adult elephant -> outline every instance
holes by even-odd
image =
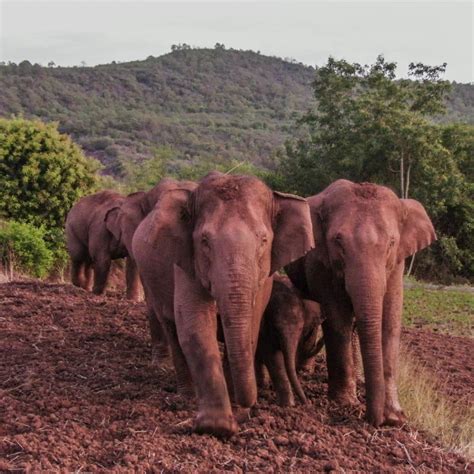
[[[163,194],[177,187],[189,189],[193,189],[196,185],[190,181],[177,182],[176,180],[165,178],[147,192],[139,192],[131,194],[118,204],[107,211],[104,221],[107,229],[115,239],[125,247],[128,256],[127,263],[127,294],[130,299],[138,300],[140,295],[140,280],[133,253],[132,244],[133,235],[141,222],[152,210]],[[161,360],[167,356],[168,352],[165,335],[149,298],[145,295],[151,338],[153,364],[159,365]]]
[[[141,223],[133,238],[133,250],[146,292],[151,298],[168,336],[180,391],[186,391],[193,380],[199,406],[195,426],[195,431],[227,436],[236,432],[237,426],[232,411],[217,341],[217,312],[221,317],[235,400],[241,407],[251,407],[256,402],[257,392],[254,368],[254,359],[262,314],[270,296],[272,281],[271,275],[278,269],[309,251],[314,245],[308,204],[304,199],[271,191],[264,183],[254,177],[229,175],[213,172],[201,180],[194,188],[179,188],[163,194],[155,208]]]
[[[403,298],[403,275],[405,258],[427,246],[436,239],[432,224],[423,206],[415,200],[398,198],[389,188],[369,183],[358,184],[345,180],[338,180],[319,194],[308,199],[317,247],[305,257],[285,268],[294,285],[322,305],[324,339],[326,344],[329,390],[329,397],[344,403],[356,402],[356,388],[351,343],[354,314],[361,348],[365,378],[367,411],[366,416],[369,422],[374,425],[402,423],[405,418],[398,399],[396,380],[397,374]]]
[[[106,190],[81,198],[72,208],[68,214],[66,221],[66,237],[67,247],[71,260],[71,279],[73,284],[98,294],[102,294],[105,289],[112,259],[123,258],[127,256],[126,247],[108,231],[104,220],[109,210],[122,204],[125,199],[123,195],[112,191]]]
[[[112,259],[127,258],[126,265],[127,298],[136,301],[140,299],[140,280],[132,252],[132,238],[136,229],[145,216],[152,210],[160,195],[174,185],[174,181],[170,179],[164,179],[147,192],[137,192],[124,196],[113,191],[106,190],[83,198],[76,203],[69,213],[66,222],[67,247],[71,258],[72,266],[71,276],[73,284],[90,290],[92,286],[92,273],[94,277],[93,293],[102,294],[105,289]]]
[[[138,300],[140,293],[140,282],[138,273],[133,255],[132,246],[132,238],[138,226],[145,217],[151,212],[161,195],[165,192],[176,187],[176,180],[165,178],[147,192],[137,192],[129,195],[115,206],[109,209],[106,214],[104,220],[106,228],[111,234],[126,250],[128,256],[127,275],[127,295],[129,299]],[[185,187],[193,184],[190,182],[182,182]]]

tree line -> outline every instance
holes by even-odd
[[[228,172],[257,175],[275,189],[307,196],[318,193],[334,180],[344,178],[356,181],[371,181],[389,186],[401,197],[412,197],[422,202],[428,210],[438,234],[438,242],[412,260],[409,266],[416,276],[434,281],[474,281],[474,215],[473,188],[474,126],[464,123],[445,123],[446,100],[454,86],[441,78],[447,65],[429,66],[419,63],[410,64],[407,79],[396,79],[396,64],[380,57],[371,65],[362,65],[332,58],[315,73],[313,83],[314,107],[305,113],[298,114],[293,121],[290,136],[283,148],[276,147],[266,166],[258,166],[249,160],[208,156],[193,162],[180,161],[179,152],[168,144],[153,146],[150,156],[137,160],[122,156],[118,159],[120,178],[116,179],[98,174],[101,164],[88,157],[66,136],[58,132],[57,125],[22,119],[0,120],[0,216],[5,221],[0,232],[0,242],[4,263],[12,253],[12,235],[22,234],[15,246],[25,246],[25,229],[11,228],[11,221],[41,229],[42,236],[35,234],[35,241],[43,240],[53,255],[44,259],[50,269],[65,262],[62,228],[67,211],[79,197],[106,186],[125,192],[151,188],[162,176],[173,176],[179,179],[198,179],[213,168]]]

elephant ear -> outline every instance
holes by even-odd
[[[270,275],[291,262],[303,256],[314,247],[314,239],[312,230],[309,206],[306,200],[300,197],[289,194],[280,193],[275,191],[273,192],[274,206],[274,234],[272,248],[272,258]]]
[[[151,215],[150,224],[145,241],[165,254],[176,256],[174,263],[190,275],[194,275],[194,267],[192,261],[193,248],[192,243],[192,218],[190,210],[192,205],[193,197],[192,191],[178,188],[167,191],[161,195]]]
[[[104,221],[107,229],[114,237],[117,241],[121,241],[122,228],[121,230],[120,219],[121,209],[119,205],[108,210],[104,217]]]
[[[316,249],[314,254],[317,260],[322,263],[325,267],[329,268],[329,255],[326,243],[325,232],[324,227],[326,218],[324,208],[324,197],[323,192],[308,199],[310,207],[313,230],[315,242],[317,243]]]
[[[403,211],[403,219],[398,256],[400,262],[407,257],[423,249],[436,240],[436,236],[434,228],[431,221],[424,208],[418,201],[411,199],[400,199]]]

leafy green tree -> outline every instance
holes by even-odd
[[[5,223],[0,223],[0,259],[4,268],[8,270],[11,278],[15,272],[27,273],[40,278],[46,276],[53,265],[54,259],[53,252],[49,249],[45,239],[46,235],[44,229],[35,227],[29,224],[13,221],[9,221]]]
[[[96,160],[86,158],[79,147],[67,136],[59,133],[56,124],[46,124],[39,121],[31,121],[20,118],[9,120],[0,118],[0,216],[7,218],[30,223],[37,227],[42,226],[46,229],[62,228],[68,211],[80,197],[91,192],[95,188],[97,180],[95,173],[101,167]]]
[[[444,112],[446,95],[451,85],[440,78],[447,66],[426,66],[420,63],[409,65],[408,79],[396,79],[396,65],[379,56],[373,65],[364,66],[330,58],[325,66],[318,70],[313,85],[317,108],[303,116],[298,123],[299,138],[287,143],[278,170],[280,188],[305,195],[316,194],[336,179],[343,178],[359,181],[370,181],[386,185],[397,191],[401,198],[412,197],[419,200],[426,206],[438,232],[439,242],[427,252],[417,266],[419,273],[434,276],[444,274],[443,278],[461,274],[467,278],[473,279],[472,244],[467,235],[472,226],[472,177],[472,130],[468,125],[447,127],[434,123],[433,117]]]
[[[397,188],[400,196],[408,197],[415,167],[421,172],[426,165],[426,161],[435,156],[441,161],[446,158],[446,151],[443,147],[438,129],[431,121],[430,115],[444,111],[444,99],[449,90],[449,83],[438,78],[445,71],[445,65],[434,67],[411,63],[409,67],[409,79],[395,80],[396,65],[379,56],[372,66],[363,66],[329,58],[327,65],[318,70],[313,84],[314,94],[318,102],[317,109],[303,116],[299,123],[304,126],[299,140],[286,144],[287,159],[283,159],[282,170],[287,177],[289,186],[305,194],[314,194],[339,177],[363,181],[379,181]]]

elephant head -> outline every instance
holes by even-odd
[[[131,255],[131,245],[134,232],[140,223],[150,210],[146,198],[147,196],[145,192],[136,192],[127,196],[120,205],[112,208],[107,212],[104,219],[107,230],[112,234],[115,240],[125,247],[129,255]]]
[[[314,245],[308,204],[303,198],[271,191],[264,183],[255,177],[230,175],[213,172],[202,179],[194,190],[173,190],[165,194],[157,205],[155,222],[162,223],[148,234],[149,242],[157,241],[157,235],[171,239],[177,256],[174,263],[182,270],[175,272],[175,295],[180,293],[181,273],[196,283],[216,304],[221,319],[236,401],[242,406],[252,406],[256,400],[256,388],[254,368],[254,357],[261,317],[271,290],[271,275],[278,269],[309,251]],[[183,306],[193,305],[190,294],[184,294]],[[180,340],[186,339],[186,334]]]
[[[122,203],[112,208],[106,213],[105,218],[106,228],[114,237],[119,242],[125,247],[130,256],[132,253],[132,241],[134,233],[140,223],[151,211],[162,194],[172,189],[176,189],[178,182],[169,178],[162,179],[156,186],[146,192],[135,192],[126,196]],[[179,186],[187,186],[191,182],[182,181]]]
[[[344,180],[338,180],[321,193],[309,199],[315,238],[319,245],[312,255],[316,263],[328,276],[327,286],[317,289],[316,292],[327,292],[340,285],[349,297],[355,315],[357,330],[359,335],[366,383],[368,419],[376,425],[380,424],[384,418],[385,389],[384,378],[391,369],[383,365],[386,357],[381,348],[391,337],[391,333],[399,323],[394,322],[394,318],[400,318],[402,301],[402,283],[403,265],[405,258],[424,248],[436,239],[432,223],[420,202],[409,199],[400,199],[388,188],[368,183],[357,184]]]

